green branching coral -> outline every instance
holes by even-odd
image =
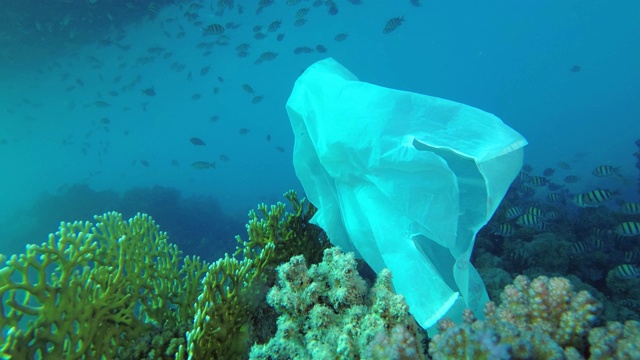
[[[149,216],[139,214],[126,222],[118,212],[95,217],[95,222],[62,223],[58,232],[51,235],[45,244],[28,246],[25,254],[0,260],[0,324],[0,356],[19,359],[44,358],[67,359],[92,358],[123,359],[169,359],[246,358],[257,331],[270,332],[255,328],[267,305],[261,308],[267,289],[275,280],[275,267],[295,254],[318,258],[329,243],[321,229],[308,223],[316,209],[291,191],[285,195],[294,211],[290,214],[282,202],[270,207],[259,205],[259,215],[252,210],[247,226],[248,241],[237,238],[239,246],[234,256],[227,255],[210,266],[196,257],[183,258],[176,246],[168,243],[166,233],[162,232]]]
[[[264,203],[258,206],[259,214],[252,210],[249,214],[249,221],[247,225],[248,240],[244,242],[240,236],[236,237],[239,245],[233,257],[227,255],[210,266],[206,276],[203,280],[203,291],[196,304],[197,312],[195,316],[193,329],[187,334],[188,342],[186,348],[189,359],[214,358],[246,358],[253,337],[251,333],[250,320],[264,297],[267,287],[275,281],[275,267],[295,254],[306,254],[317,257],[329,243],[321,230],[307,222],[315,212],[313,205],[309,204],[305,207],[305,200],[299,201],[295,192],[290,191],[284,195],[289,201],[293,209],[292,213],[286,212],[286,204],[280,203],[268,207]]]
[[[247,228],[249,240],[245,242],[240,237],[236,237],[239,245],[236,251],[235,257],[251,249],[263,248],[270,243],[275,244],[275,252],[272,261],[272,266],[288,261],[293,255],[304,255],[311,265],[322,261],[323,251],[331,245],[323,230],[309,222],[317,210],[312,204],[307,202],[305,198],[299,200],[295,191],[291,190],[284,194],[292,208],[294,212],[286,212],[286,205],[280,202],[270,207],[261,203],[258,208],[262,218],[252,209],[249,213],[249,221]]]
[[[85,358],[120,358],[134,352],[136,357],[146,357],[152,344],[140,343],[140,339],[151,339],[157,351],[163,347],[178,346],[165,334],[167,343],[160,343],[152,338],[159,328],[181,329],[192,319],[195,311],[192,306],[200,289],[200,279],[208,265],[197,258],[187,258],[183,260],[177,247],[168,243],[166,233],[162,232],[149,216],[139,214],[128,221],[123,220],[121,214],[114,212],[95,217],[96,223],[84,222],[62,223],[58,232],[49,236],[48,243],[27,246],[26,254],[11,257],[0,270],[0,328],[6,336],[0,350],[3,356],[23,359],[40,358],[72,359]],[[167,354],[155,354],[157,358],[173,358],[171,349]]]

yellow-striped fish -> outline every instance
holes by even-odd
[[[630,280],[638,278],[640,278],[640,271],[636,266],[629,264],[618,265],[613,271],[613,272],[615,276],[621,279]]]
[[[265,61],[270,61],[274,59],[278,56],[278,53],[270,51],[265,51],[267,52],[263,52],[254,63],[255,64],[257,65],[260,64]]]
[[[546,186],[548,184],[548,180],[544,177],[540,176],[531,176],[528,178],[528,182],[531,186],[538,187]]]
[[[384,34],[388,34],[397,29],[405,20],[403,16],[399,16],[401,17],[397,17],[389,19],[384,28],[383,31]]]
[[[639,254],[637,250],[635,249],[632,250],[628,251],[625,251],[623,256],[623,260],[628,263],[634,262],[638,262],[639,258]]]
[[[228,9],[232,9],[234,5],[234,0],[218,0],[217,5],[218,9],[221,10]]]
[[[576,255],[585,253],[589,250],[589,246],[584,242],[576,242],[578,243],[573,243],[570,247],[571,254],[572,253]]]
[[[308,8],[301,8],[295,13],[295,17],[298,19],[303,18],[308,14],[310,9]]]
[[[536,216],[541,216],[543,215],[543,211],[539,208],[535,207],[529,207],[526,211],[527,214],[530,214]]]
[[[640,214],[640,203],[624,202],[621,207],[621,212],[625,214],[634,215]]]
[[[506,217],[509,219],[513,219],[518,217],[524,213],[524,210],[519,206],[515,206],[506,210]]]
[[[526,172],[522,171],[520,171],[517,176],[517,180],[525,182],[526,181],[527,181],[530,175]]]
[[[515,234],[515,230],[511,224],[505,223],[506,224],[501,224],[497,227],[495,229],[494,234],[497,235],[505,237],[509,237],[514,235]]]
[[[516,224],[529,227],[536,227],[541,225],[539,224],[543,223],[542,218],[542,217],[526,213],[517,218]]]
[[[147,8],[149,19],[153,20],[154,19],[156,18],[159,10],[159,8],[157,4],[153,2],[150,2]]]
[[[549,193],[547,196],[547,200],[550,202],[559,202],[564,203],[565,201],[565,200],[562,195],[561,195],[557,193]]]
[[[524,185],[522,185],[519,189],[519,191],[522,195],[527,196],[531,196],[535,194],[535,190],[531,187]]]
[[[565,162],[559,162],[558,165],[561,169],[566,170],[570,170],[571,168],[569,164]]]
[[[223,34],[225,30],[224,26],[220,24],[214,23],[214,24],[207,25],[209,26],[203,28],[203,34],[206,35],[218,35]]]
[[[619,172],[620,167],[615,167],[608,165],[599,165],[593,170],[592,174],[598,177],[617,177],[622,178],[622,177]]]
[[[273,32],[277,31],[280,27],[282,23],[282,21],[280,20],[275,20],[269,24],[267,29],[269,32]]]
[[[565,177],[564,180],[565,183],[575,183],[579,181],[580,177],[575,175],[569,175]]]
[[[615,227],[615,233],[621,236],[629,237],[638,236],[640,235],[640,222],[624,222]]]
[[[615,193],[610,191],[606,189],[596,189],[586,193],[578,194],[574,196],[573,201],[574,204],[581,207],[597,207],[603,202],[610,199]]]

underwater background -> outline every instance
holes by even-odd
[[[495,268],[512,274],[576,276],[613,299],[623,301],[624,310],[610,315],[611,320],[640,319],[640,294],[621,291],[640,280],[640,71],[640,22],[636,21],[640,6],[636,1],[525,1],[329,0],[109,1],[105,0],[67,1],[4,0],[0,14],[0,179],[0,254],[22,253],[26,244],[43,242],[61,221],[91,220],[94,215],[116,210],[128,218],[140,211],[151,215],[183,252],[213,261],[236,248],[235,235],[246,234],[247,213],[259,203],[275,204],[289,188],[304,195],[292,166],[293,133],[284,106],[296,79],[311,63],[332,56],[364,81],[391,88],[431,95],[473,106],[494,114],[526,138],[525,166],[489,225],[480,232],[472,260],[487,283],[492,299],[512,278],[481,269]]]
[[[538,171],[564,160],[582,181],[571,186],[570,192],[588,191],[595,187],[614,186],[626,201],[638,201],[637,186],[591,176],[594,166],[606,164],[618,167],[627,180],[639,176],[633,157],[638,130],[640,52],[635,40],[640,34],[640,25],[633,18],[640,5],[630,1],[609,4],[603,1],[467,2],[425,1],[336,1],[337,14],[322,2],[302,1],[292,6],[283,0],[261,8],[258,1],[236,1],[234,7],[220,10],[216,1],[54,1],[45,3],[12,0],[3,2],[0,60],[0,163],[3,198],[0,207],[2,237],[0,253],[19,252],[25,243],[37,242],[61,221],[80,219],[108,210],[119,210],[128,215],[144,210],[157,219],[187,253],[202,252],[197,243],[206,242],[207,256],[220,257],[229,238],[242,232],[247,212],[259,202],[274,203],[286,189],[300,190],[291,162],[293,138],[284,105],[295,80],[307,66],[322,58],[332,56],[366,82],[462,102],[495,114],[528,139],[525,161]],[[216,23],[233,26],[221,35],[208,34],[203,28]],[[405,21],[392,32],[382,33],[388,19],[402,16]],[[276,52],[277,58],[255,65],[261,53]],[[216,168],[198,169],[190,165],[198,161],[215,162]],[[189,142],[194,137],[204,140],[205,147]],[[248,43],[245,56],[235,48]],[[282,21],[278,29],[269,30],[270,23]],[[144,89],[154,89],[154,96],[145,95]],[[347,34],[343,41],[334,40],[338,34]],[[259,103],[253,103],[254,96],[264,96]],[[244,83],[255,93],[243,90]]]
[[[578,350],[585,358],[612,358],[615,339],[618,353],[638,357],[640,340],[640,95],[638,2],[571,1],[283,0],[126,1],[96,0],[4,0],[0,5],[0,236],[0,279],[2,354],[38,352],[33,357],[76,351],[77,357],[111,353],[123,358],[157,358],[154,347],[166,349],[165,358],[194,357],[245,358],[252,343],[251,358],[268,358],[274,349],[295,358],[291,350],[269,339],[287,339],[286,327],[276,329],[276,313],[286,318],[290,299],[316,306],[306,290],[314,287],[317,296],[333,298],[337,329],[367,327],[344,314],[362,305],[398,311],[369,329],[362,353],[389,359],[388,353],[429,347],[432,358],[451,358],[463,345],[448,342],[461,330],[477,350],[497,358],[520,358],[510,325],[503,314],[525,308],[557,322],[548,326],[551,334],[527,334],[536,317],[521,311],[519,329],[543,349],[556,342],[566,358]],[[334,58],[365,82],[464,103],[494,114],[527,139],[524,165],[489,223],[479,232],[471,259],[496,304],[485,309],[487,329],[470,331],[476,317],[465,312],[465,324],[437,323],[441,334],[455,335],[423,339],[401,298],[393,293],[388,271],[373,284],[373,273],[336,248],[327,251],[326,235],[308,223],[316,208],[301,201],[304,192],[292,168],[294,135],[284,106],[296,80],[309,65],[328,57]],[[63,264],[75,251],[50,252],[54,242],[27,248],[28,256],[16,258],[28,244],[42,244],[59,226],[60,249],[69,246],[70,233],[82,234],[82,224],[59,224],[74,220],[92,221],[96,251],[80,262],[54,269],[34,263]],[[84,312],[58,312],[56,306],[68,299],[71,309],[105,308],[100,325],[114,337],[95,335],[88,350],[83,348],[96,324]],[[97,302],[101,276],[116,269],[108,262],[119,258],[127,278],[104,288],[112,301]],[[68,333],[59,347],[50,340],[14,340],[48,338],[27,331],[29,316],[45,321],[44,332]],[[60,329],[45,316],[52,298],[55,317],[80,316],[71,329]],[[201,258],[180,257],[149,218],[137,212],[149,214],[183,253]],[[302,330],[315,317],[302,313],[291,316]],[[137,318],[133,325],[108,318],[129,311]],[[38,276],[49,281],[50,290],[26,286]],[[335,346],[336,329],[316,335]],[[274,204],[282,200],[285,204],[248,213],[260,203]],[[300,278],[318,284],[294,289]],[[307,251],[309,267],[295,255]],[[118,240],[120,232],[130,235],[129,243]],[[539,302],[560,303],[537,310]],[[71,281],[57,281],[65,270]],[[30,260],[32,269],[20,268]]]

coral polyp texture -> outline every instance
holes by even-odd
[[[194,314],[193,304],[200,291],[200,281],[207,264],[196,258],[183,258],[176,246],[168,243],[166,233],[162,232],[149,216],[139,214],[128,221],[123,220],[121,214],[112,212],[95,218],[95,223],[85,222],[62,223],[58,232],[50,235],[48,241],[40,245],[28,245],[26,253],[9,258],[0,270],[0,327],[4,338],[0,351],[3,356],[18,359],[48,358],[71,359],[128,356],[137,357],[150,351],[147,347],[152,345],[139,339],[154,339],[154,347],[174,354]]]
[[[268,294],[267,301],[279,313],[277,334],[266,344],[252,346],[250,359],[420,359],[424,358],[421,343],[418,339],[421,331],[410,314],[402,296],[392,293],[391,274],[388,270],[381,271],[372,289],[367,289],[366,283],[358,274],[353,253],[344,253],[337,247],[325,250],[322,263],[308,267],[303,256],[293,256],[289,262],[278,267],[278,281]]]
[[[574,292],[571,283],[565,278],[539,276],[532,281],[524,276],[518,276],[511,285],[506,286],[501,296],[501,304],[497,307],[492,301],[485,305],[485,320],[477,320],[470,311],[466,311],[463,323],[458,325],[449,320],[441,320],[438,325],[440,333],[434,336],[429,345],[429,354],[435,359],[459,359],[463,358],[482,359],[630,359],[637,358],[640,342],[638,322],[629,321],[624,325],[612,322],[603,327],[595,327],[600,320],[602,305],[586,291]]]

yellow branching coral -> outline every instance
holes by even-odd
[[[264,294],[260,287],[264,282],[264,268],[273,254],[274,244],[269,244],[253,259],[246,258],[240,261],[227,255],[210,266],[208,271],[203,281],[203,292],[197,299],[193,328],[187,334],[187,347],[189,359],[234,359],[246,356],[247,350],[250,345],[249,340],[248,326],[251,315]],[[180,351],[180,359],[184,352]]]
[[[96,217],[94,222],[62,223],[58,231],[43,244],[27,246],[26,254],[0,259],[0,357],[23,359],[40,358],[73,359],[87,358],[130,359],[150,358],[165,359],[246,358],[254,329],[260,325],[257,309],[263,300],[268,287],[275,279],[275,266],[295,254],[303,254],[312,258],[329,244],[322,230],[308,223],[316,209],[291,191],[285,194],[294,210],[290,214],[282,203],[269,207],[260,204],[258,213],[252,211],[247,226],[248,238],[246,242],[237,236],[239,246],[234,256],[227,255],[210,266],[196,257],[183,258],[177,247],[168,243],[167,237],[149,216],[139,214],[127,221],[115,212]]]
[[[315,212],[313,205],[309,204],[305,207],[305,200],[300,201],[294,191],[290,191],[285,194],[293,209],[292,213],[287,212],[285,204],[281,203],[268,207],[264,203],[258,206],[259,213],[250,210],[247,228],[248,240],[244,242],[240,236],[236,237],[239,245],[233,257],[227,255],[210,266],[203,282],[203,291],[196,304],[197,312],[195,316],[193,329],[187,333],[187,350],[189,359],[216,358],[245,358],[251,345],[250,321],[259,304],[263,300],[268,286],[275,281],[275,267],[295,254],[304,254],[313,258],[320,258],[323,250],[329,243],[321,229],[313,226],[307,222]],[[185,355],[181,350],[179,356]]]
[[[128,221],[123,220],[121,214],[113,212],[95,218],[96,223],[84,222],[62,223],[58,232],[49,236],[48,243],[28,246],[25,254],[10,257],[0,269],[0,328],[6,337],[0,348],[2,356],[25,359],[40,358],[72,359],[85,358],[120,358],[123,352],[141,348],[140,340],[161,327],[178,329],[192,319],[195,311],[192,306],[200,290],[200,280],[208,265],[197,258],[183,259],[177,247],[168,243],[166,233],[162,232],[149,216],[139,214]]]
[[[287,213],[285,204],[279,203],[270,207],[261,203],[258,208],[262,218],[252,209],[249,213],[249,220],[247,227],[249,240],[245,242],[240,237],[236,237],[239,245],[236,251],[235,256],[243,253],[247,256],[246,252],[265,247],[268,243],[272,243],[276,246],[272,266],[288,261],[293,255],[304,255],[311,265],[322,261],[323,251],[331,245],[323,230],[308,222],[317,210],[314,206],[305,199],[299,200],[295,191],[291,190],[284,194],[294,211]]]

